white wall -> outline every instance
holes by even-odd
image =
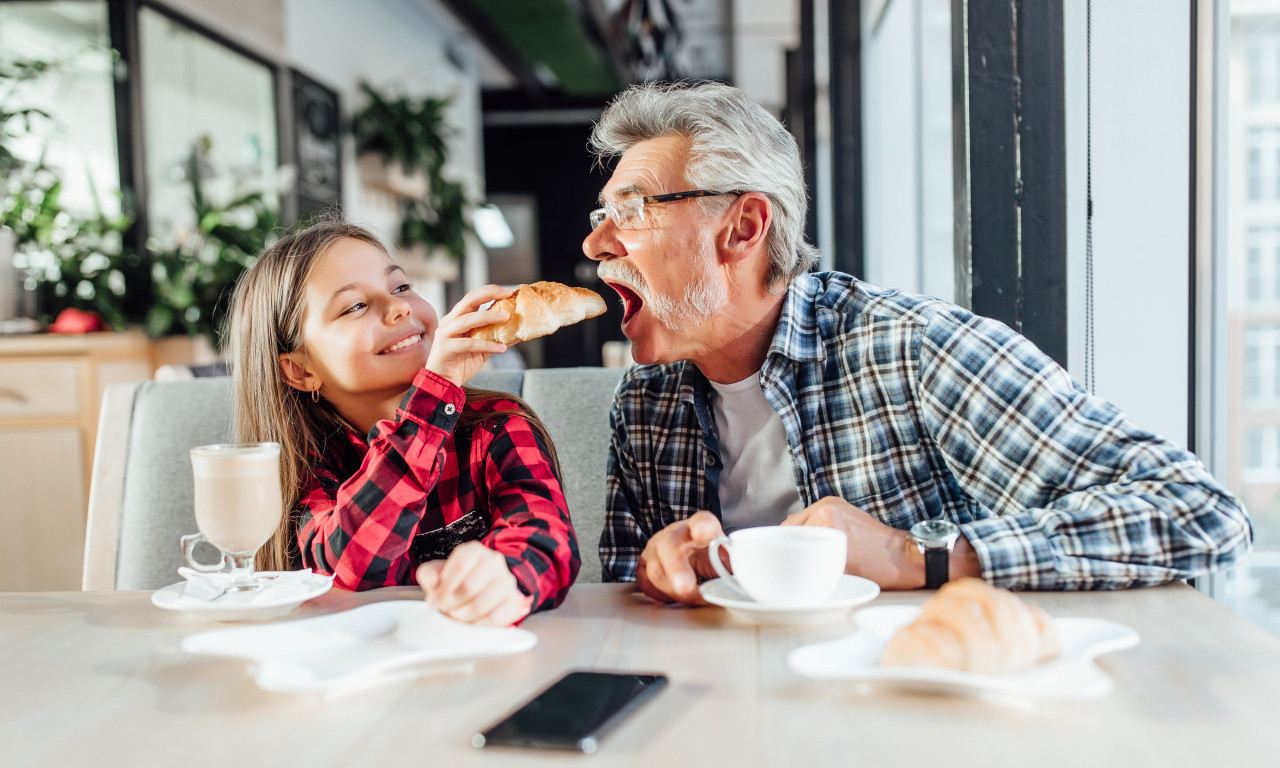
[[[775,0],[730,0],[732,66],[733,82],[746,93],[775,114],[780,114],[786,100],[785,62],[786,50],[799,46],[799,4],[793,0],[786,2]]]
[[[864,3],[863,26],[863,156],[864,180],[864,279],[874,284],[917,292],[920,288],[917,254],[920,247],[918,185],[921,159],[917,140],[918,108],[918,47],[915,33],[917,8],[914,0],[887,3]],[[878,12],[867,12],[878,6]]]
[[[1189,351],[1190,15],[1189,0],[1113,0],[1092,5],[1092,142],[1095,353],[1095,391],[1127,412],[1138,424],[1185,446],[1187,437]],[[1068,182],[1068,266],[1069,370],[1079,381],[1085,380],[1086,48],[1085,1],[1071,0],[1065,4]]]
[[[483,55],[471,35],[435,0],[216,0],[159,0],[164,4],[206,25],[267,59],[293,66],[339,92],[346,116],[364,104],[357,84],[363,79],[389,94],[452,96],[448,119],[456,131],[446,172],[464,184],[473,200],[483,199],[484,190],[478,61]],[[395,201],[360,185],[353,142],[348,135],[344,149],[343,204],[346,217],[373,230],[390,244],[398,233],[399,215]],[[462,273],[467,288],[488,282],[484,249],[473,241]],[[428,280],[418,287],[437,308],[444,308],[444,285]],[[449,50],[462,67],[450,60]]]
[[[433,3],[404,0],[365,0],[357,5],[343,0],[285,0],[285,42],[289,60],[304,72],[339,91],[344,113],[350,114],[365,103],[357,85],[363,79],[386,93],[452,97],[447,121],[458,130],[450,142],[450,159],[445,172],[465,184],[473,199],[483,197],[483,158],[481,140],[480,85],[464,43],[459,41],[447,16]],[[394,201],[360,186],[353,143],[348,135],[344,149],[344,207],[348,218],[374,229],[389,242],[396,236],[399,220]],[[464,271],[464,282],[469,286],[486,282],[487,276],[482,249],[474,243]],[[434,305],[441,309],[445,303],[441,285],[420,286]],[[457,46],[466,69],[458,69],[445,52],[451,44]]]
[[[954,262],[951,109],[950,0],[863,0],[863,122],[865,279],[873,284],[955,300]]]
[[[283,8],[285,0],[159,0],[159,3],[219,33],[260,56],[273,60],[279,60],[284,57]]]

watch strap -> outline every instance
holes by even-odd
[[[924,548],[925,572],[925,589],[937,589],[947,582],[949,577],[949,548],[945,547]]]

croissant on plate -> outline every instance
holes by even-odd
[[[924,603],[917,618],[897,631],[885,645],[880,660],[881,666],[918,666],[961,670],[984,674],[1015,672],[1053,658],[1061,652],[1061,640],[1052,618],[1041,609],[1025,602],[1009,590],[992,586],[978,578],[963,578],[946,584]]]

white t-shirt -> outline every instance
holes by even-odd
[[[795,471],[782,420],[766,399],[760,385],[761,373],[757,372],[746,379],[732,384],[713,383],[712,412],[717,426],[723,469],[720,477],[719,492],[722,523],[726,532],[748,527],[779,524],[786,516],[800,511],[803,507],[795,481]]]

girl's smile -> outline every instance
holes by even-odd
[[[306,377],[299,389],[317,391],[354,425],[369,425],[382,418],[390,418],[418,372],[426,364],[439,323],[435,310],[413,291],[403,271],[383,249],[364,241],[346,237],[334,243],[314,263],[304,293],[305,310],[302,327],[302,349],[283,355],[287,372],[305,369]]]
[[[383,355],[398,352],[417,344],[423,340],[423,335],[419,332],[405,338],[395,343],[378,353]]]

